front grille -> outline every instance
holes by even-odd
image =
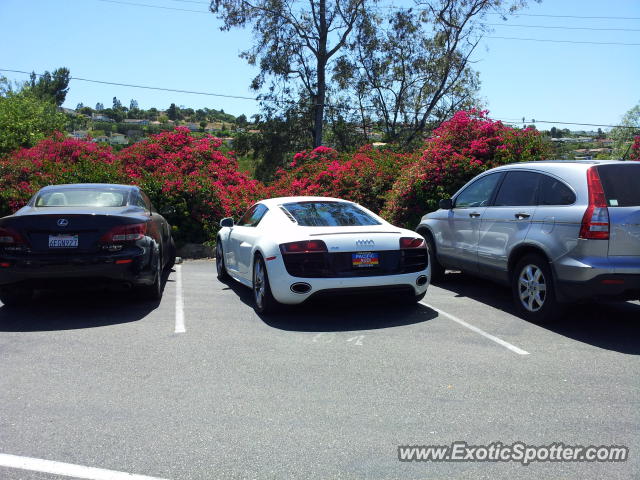
[[[379,265],[374,267],[352,267],[352,253],[358,252],[347,252],[333,253],[319,252],[299,254],[283,254],[283,260],[288,273],[293,276],[303,278],[342,278],[391,275],[423,271],[428,266],[428,256],[426,248],[407,250],[376,251],[379,255]]]

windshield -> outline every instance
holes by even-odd
[[[633,163],[621,164],[599,166],[598,170],[606,197],[608,206],[613,207],[619,207],[640,206],[640,190],[638,187],[640,184],[640,164]]]
[[[120,189],[99,188],[95,189],[61,188],[58,189],[50,189],[39,194],[35,202],[35,207],[121,207],[126,205],[128,191]]]
[[[300,226],[329,226],[334,227],[380,225],[380,222],[363,210],[354,204],[343,202],[319,201],[303,202],[287,203],[282,206]]]

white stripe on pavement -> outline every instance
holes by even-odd
[[[0,467],[4,467],[41,472],[70,477],[91,480],[167,480],[154,477],[98,468],[60,462],[56,461],[46,460],[0,453]]]
[[[175,317],[175,333],[184,333],[186,332],[184,320],[184,303],[182,290],[182,266],[178,264],[175,268],[176,278],[176,294]]]
[[[528,352],[484,331],[483,330],[460,319],[431,305],[424,302],[419,302],[423,305],[427,307],[469,329],[487,338],[512,351],[520,355],[529,355],[529,352]]]

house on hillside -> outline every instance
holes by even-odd
[[[112,133],[110,138],[109,141],[112,145],[125,145],[129,142],[128,141],[127,137],[123,134],[117,133]]]
[[[124,118],[123,123],[130,125],[143,125],[145,126],[150,124],[150,121],[146,119],[125,119]]]
[[[97,113],[95,112],[91,114],[91,116],[92,120],[96,121],[109,122],[113,122],[114,120],[103,114]]]
[[[105,135],[100,135],[96,137],[91,140],[95,143],[109,143],[109,137]]]
[[[88,135],[88,131],[82,130],[78,130],[70,133],[69,136],[70,137],[77,139],[81,139],[82,140],[86,139]]]

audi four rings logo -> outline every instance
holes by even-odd
[[[373,247],[375,244],[376,243],[372,240],[357,240],[356,242],[356,246],[359,247]]]
[[[68,226],[69,222],[67,219],[62,218],[57,220],[57,225],[61,227],[65,227]]]

